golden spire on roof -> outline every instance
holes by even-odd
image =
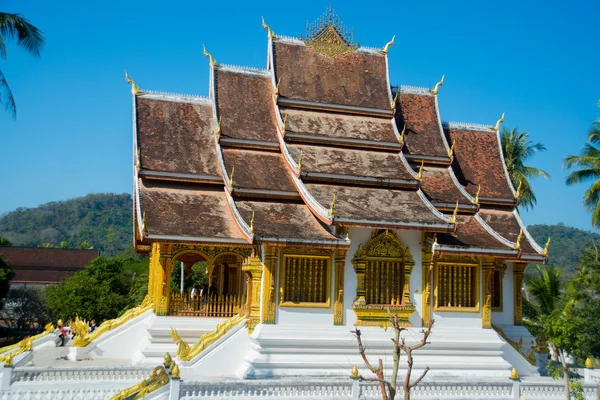
[[[453,157],[453,153],[455,145],[455,143],[453,140],[450,148],[448,152],[448,157]]]
[[[404,143],[405,142],[405,138],[406,124],[404,124],[402,131],[400,135],[399,141],[400,143]]]
[[[521,193],[522,181],[520,180],[516,191],[514,195],[514,196],[516,199],[520,198]]]
[[[330,208],[328,214],[329,217],[333,217],[334,215],[334,209],[337,198],[337,192],[334,191],[333,196],[333,198],[330,204]]]
[[[400,90],[398,89],[390,105],[391,109],[394,111],[397,105],[397,101],[399,96]]]
[[[419,182],[422,178],[422,171],[424,166],[424,162],[423,160],[420,166],[417,174],[416,178]]]
[[[521,228],[516,240],[515,245],[515,249],[520,250],[521,248],[521,242],[520,244],[522,237],[523,233],[523,229]]]
[[[551,242],[551,237],[549,236],[547,241],[545,245],[543,250],[543,254],[544,256],[548,256],[549,246]]]
[[[300,154],[300,155],[297,166],[297,172],[300,173],[302,169],[302,164],[303,152],[301,149]]]
[[[456,223],[457,213],[458,213],[459,205],[458,201],[456,201],[456,206],[453,212],[452,219],[451,218],[451,223]]]
[[[441,80],[437,83],[436,84],[433,89],[430,90],[430,93],[437,95],[439,91],[439,87],[443,86],[445,77],[443,74]]]
[[[283,123],[281,127],[281,130],[285,137],[286,126],[287,120],[287,116],[286,114],[283,118]]]
[[[271,39],[275,37],[275,35],[272,29],[266,23],[263,16],[262,18],[261,16],[262,20],[262,27],[268,31],[268,38]]]
[[[278,79],[274,93],[275,95],[279,95],[279,89],[281,81],[281,78],[278,78]]]
[[[209,58],[209,63],[211,67],[215,67],[217,66],[217,62],[216,61],[213,57],[206,49],[205,45],[203,45],[203,52],[204,56]]]
[[[125,71],[125,78],[127,83],[130,84],[131,84],[131,91],[133,95],[136,95],[140,93],[141,91],[134,81],[129,77],[127,71]]]
[[[389,48],[394,45],[395,39],[395,34],[392,39],[387,43],[386,44],[381,51],[382,53],[387,54],[388,54]]]
[[[359,45],[354,43],[354,32],[344,26],[337,15],[331,7],[314,23],[306,25],[306,38],[299,37],[306,42],[305,44],[321,54],[331,58],[335,58],[351,52],[357,49]]]
[[[229,179],[229,181],[228,185],[229,189],[233,190],[233,181],[235,169],[235,168],[233,165]]]
[[[222,116],[219,116],[218,124],[217,125],[216,134],[218,137],[220,136],[222,132],[221,127]]]
[[[252,215],[250,223],[250,229],[249,231],[251,235],[254,234],[254,224],[255,214],[253,209],[252,214]]]
[[[503,113],[501,117],[496,123],[493,127],[494,130],[497,131],[500,129],[500,125],[504,122],[505,114]]]
[[[479,204],[479,197],[481,189],[481,185],[478,185],[478,189],[477,190],[476,195],[473,202],[475,204]]]

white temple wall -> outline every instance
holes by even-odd
[[[503,312],[492,312],[492,323],[496,325],[514,325],[514,294],[513,263],[506,263],[507,266],[502,283],[503,287],[502,293],[503,293]]]

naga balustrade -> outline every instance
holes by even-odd
[[[217,295],[211,296],[207,295],[194,297],[184,294],[183,296],[177,293],[171,295],[169,310],[169,315],[178,316],[216,317],[231,318],[245,308],[246,296],[240,295]]]

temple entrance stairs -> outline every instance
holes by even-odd
[[[356,340],[351,332],[355,328],[350,326],[334,327],[322,327],[267,325],[258,325],[254,333],[250,336],[252,349],[247,354],[244,366],[237,371],[238,376],[250,379],[303,376],[348,376],[353,366],[356,364],[362,374],[369,375],[359,354]],[[537,370],[492,329],[455,326],[443,326],[433,327],[428,345],[414,352],[414,375],[418,376],[426,367],[430,367],[429,376],[444,378],[461,378],[470,377],[474,379],[485,378],[504,379],[508,377],[512,367],[516,367],[521,376],[538,376]],[[393,361],[392,356],[392,331],[374,327],[361,327],[363,341],[369,361],[376,365],[379,358],[383,360],[385,371],[391,371]],[[409,346],[421,339],[421,328],[410,328],[404,335]],[[403,372],[406,368],[406,358],[402,354],[400,367]]]
[[[167,351],[174,357],[177,351],[177,347],[171,336],[171,328],[175,328],[182,339],[191,346],[203,335],[213,330],[221,322],[228,318],[191,317],[167,316],[156,316],[152,320],[150,325],[147,330],[147,335],[142,344],[140,358],[135,362],[147,364],[159,365],[162,361],[165,354]]]

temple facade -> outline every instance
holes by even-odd
[[[405,327],[427,327],[433,319],[439,332],[471,332],[462,338],[475,347],[497,329],[506,341],[529,335],[521,326],[523,273],[528,263],[546,263],[547,249],[537,245],[518,216],[519,188],[513,187],[507,173],[499,139],[500,120],[493,126],[442,121],[438,104],[444,78],[432,88],[393,85],[389,78],[388,52],[393,50],[394,39],[379,49],[361,47],[330,10],[318,23],[310,25],[300,38],[280,37],[263,21],[268,41],[267,68],[259,69],[222,65],[205,49],[210,71],[209,98],[143,91],[128,77],[133,92],[135,250],[151,254],[149,296],[155,316],[230,317],[241,313],[254,344],[254,356],[246,356],[245,376],[285,374],[286,367],[267,367],[265,337],[284,336],[293,341],[289,332],[308,329],[318,337],[345,335],[356,325],[377,331],[389,321],[388,311],[399,316]],[[200,295],[174,289],[172,274],[189,275],[197,262],[204,262],[209,282]],[[300,359],[288,354],[287,362],[301,363]],[[516,362],[509,360],[497,368],[504,369]],[[531,345],[519,349],[522,357]],[[263,357],[261,367],[254,361]],[[477,370],[476,362],[467,369]]]

